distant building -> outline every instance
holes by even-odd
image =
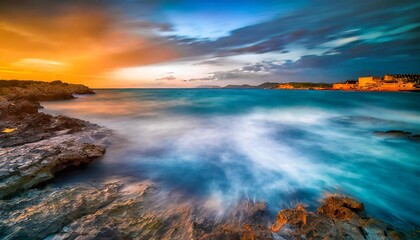
[[[363,89],[364,88],[372,88],[370,87],[374,86],[380,82],[381,82],[381,78],[379,77],[369,76],[367,77],[359,77],[358,80],[358,87]]]
[[[338,90],[352,90],[375,91],[409,91],[420,90],[420,74],[387,74],[382,78],[373,76],[359,77],[357,81],[347,81],[343,83],[341,82],[333,84],[333,89]]]

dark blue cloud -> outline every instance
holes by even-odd
[[[209,72],[210,76],[205,79],[241,79],[247,74],[257,81],[262,81],[269,76],[273,78],[280,76],[290,80],[311,80],[334,81],[370,74],[377,75],[388,73],[414,73],[420,70],[420,3],[412,0],[329,1],[325,0],[269,1],[247,0],[243,1],[228,1],[158,0],[130,1],[66,0],[60,1],[44,0],[24,1],[20,0],[12,1],[0,0],[0,13],[17,9],[46,16],[57,14],[69,7],[81,7],[98,8],[111,14],[122,13],[133,20],[134,28],[156,30],[154,40],[173,46],[179,54],[177,61],[194,59],[200,64],[219,66],[226,63],[226,57],[246,54],[251,56],[248,64],[230,71]],[[253,60],[251,55],[263,55],[269,53],[278,54],[280,61],[266,60]],[[221,33],[212,33],[213,23],[220,24]],[[189,23],[199,27],[196,31],[183,25]],[[282,59],[281,54],[289,56],[296,55],[294,59]],[[262,76],[261,72],[272,74]]]

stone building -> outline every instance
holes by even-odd
[[[379,77],[371,76],[367,76],[369,77],[359,77],[358,80],[358,87],[362,89],[368,89],[373,87],[380,83],[382,79]]]
[[[416,91],[420,90],[420,74],[387,74],[382,78],[373,76],[361,77],[358,78],[358,81],[347,81],[343,83],[342,82],[333,84],[333,89],[338,90],[351,90],[374,91]]]

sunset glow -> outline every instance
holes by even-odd
[[[29,79],[50,81],[57,79],[73,83],[82,83],[92,87],[192,87],[200,85],[257,84],[268,81],[284,82],[293,81],[331,82],[344,80],[362,75],[383,75],[396,63],[403,74],[417,71],[419,47],[416,41],[420,24],[414,20],[420,4],[403,4],[411,1],[379,1],[359,2],[345,1],[340,4],[321,0],[316,4],[311,1],[295,1],[291,3],[280,1],[214,1],[206,3],[202,1],[121,1],[117,2],[78,1],[0,1],[0,79]]]

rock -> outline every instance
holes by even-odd
[[[271,227],[272,231],[276,232],[280,230],[285,224],[289,224],[294,226],[298,226],[305,225],[307,220],[307,215],[306,211],[303,206],[304,205],[298,205],[295,210],[285,209],[280,211],[277,216],[277,220],[275,224]]]
[[[357,240],[372,239],[402,239],[400,233],[396,232],[391,226],[375,219],[364,216],[364,208],[363,204],[351,198],[333,195],[327,198],[322,206],[319,207],[317,212],[307,212],[301,205],[294,209],[281,210],[278,215],[276,223],[272,226],[272,230],[276,232],[281,237],[288,239],[300,239],[304,236],[304,239],[353,239]]]
[[[318,208],[318,213],[327,216],[332,219],[343,220],[349,220],[360,215],[357,215],[365,209],[362,203],[355,200],[347,197],[335,196],[329,196],[326,200],[322,206]]]
[[[9,100],[18,100],[23,99],[31,101],[37,101],[60,100],[69,99],[74,98],[72,94],[95,94],[92,90],[85,86],[80,84],[71,84],[63,83],[60,81],[54,81],[50,83],[46,82],[34,81],[3,80],[0,80],[0,95],[4,97]]]
[[[49,188],[42,190],[31,190],[14,199],[0,201],[0,210],[2,213],[0,216],[0,239],[41,239],[46,237],[50,234],[61,230],[67,224],[79,218],[88,214],[92,214],[101,208],[109,204],[117,198],[120,185],[115,183],[109,184],[101,185],[96,187],[92,186],[83,186],[69,187],[60,189],[54,188]]]
[[[399,138],[404,137],[402,138],[412,135],[412,134],[413,133],[400,130],[391,130],[387,131],[375,131],[374,134],[378,136],[390,137],[394,137]]]
[[[88,131],[72,134],[66,134],[31,143],[13,147],[4,148],[0,148],[0,199],[17,193],[22,190],[29,189],[41,183],[52,179],[56,173],[68,167],[88,164],[105,153],[105,147],[102,145],[97,145],[101,139],[94,139],[96,133],[109,131],[103,128],[97,127]]]
[[[0,199],[11,196],[21,191],[29,189],[52,179],[57,172],[70,167],[88,164],[105,153],[106,139],[112,133],[108,130],[88,122],[63,116],[53,116],[38,112],[40,105],[36,100],[57,99],[68,98],[73,93],[93,93],[90,89],[81,85],[75,85],[56,82],[51,83],[27,81],[0,81]]]
[[[270,240],[274,239],[272,233],[266,226],[260,225],[253,225],[245,224],[243,228],[239,228],[235,225],[228,224],[226,225],[220,226],[215,230],[210,233],[202,235],[199,239],[202,240],[226,240],[224,239],[233,240]]]
[[[405,139],[417,142],[420,141],[420,135],[418,134],[414,134],[410,132],[399,130],[391,130],[387,131],[376,131],[373,133],[377,136],[387,138],[398,138]]]

